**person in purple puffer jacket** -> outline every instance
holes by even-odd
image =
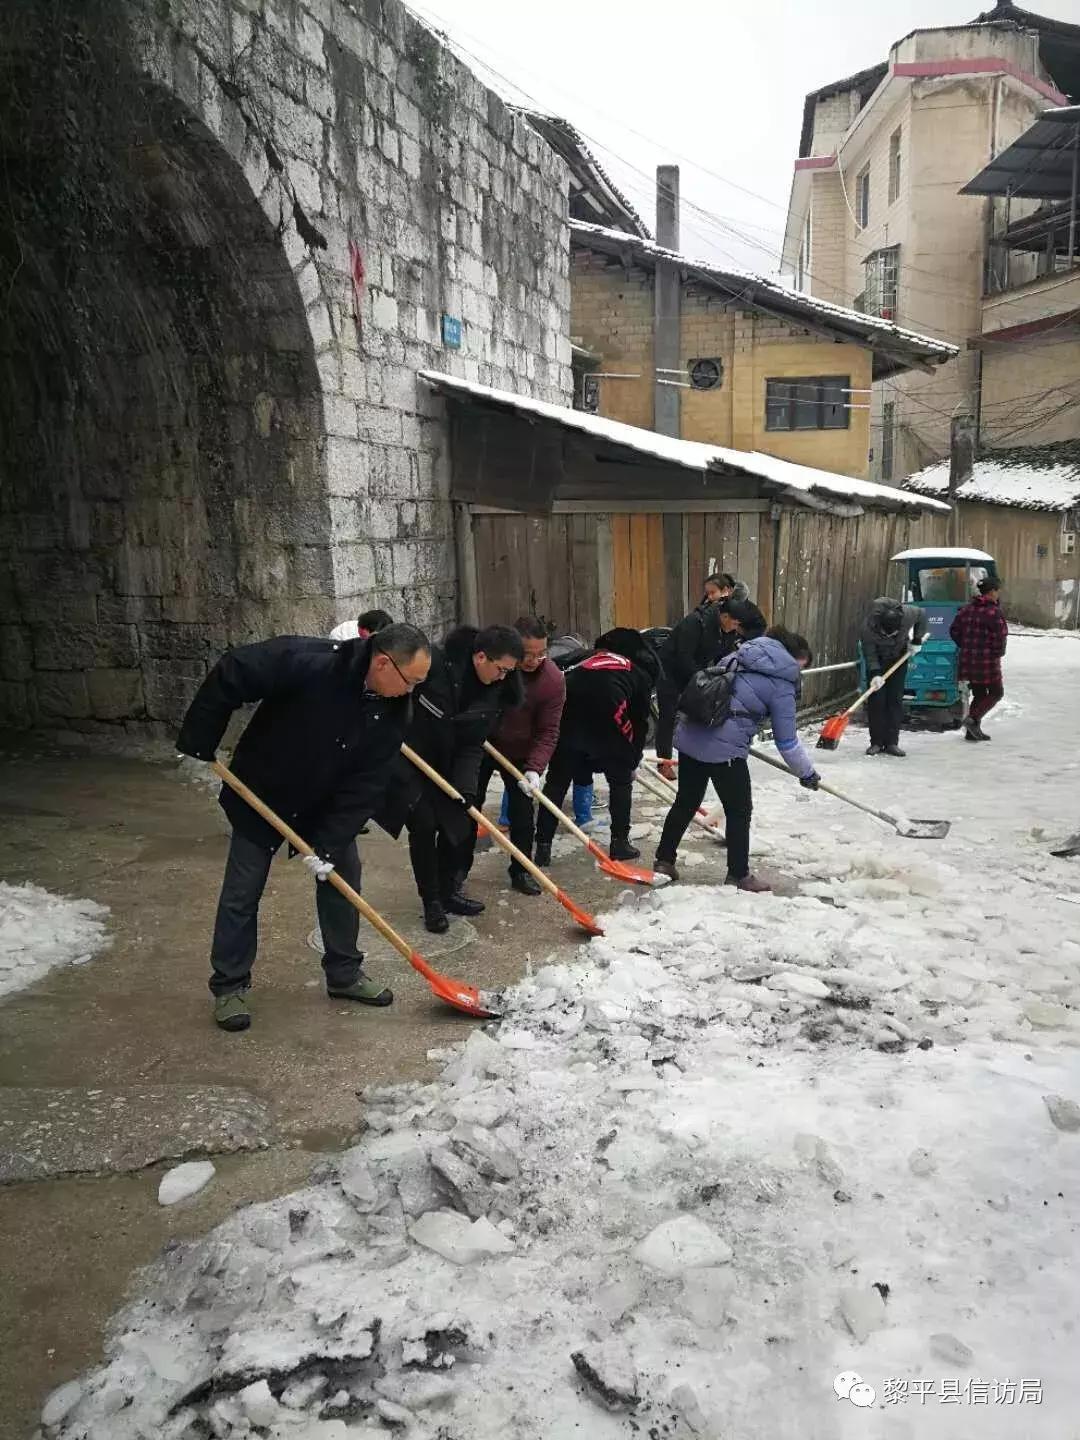
[[[714,729],[695,723],[680,715],[675,734],[675,747],[679,754],[678,794],[665,821],[653,869],[677,881],[677,848],[711,781],[726,816],[728,864],[727,883],[755,894],[772,888],[749,872],[749,851],[752,792],[748,761],[749,749],[759,729],[768,722],[779,753],[804,787],[816,790],[821,780],[797,734],[796,708],[802,671],[812,660],[809,644],[803,637],[776,625],[760,637],[745,642],[734,655],[720,663],[735,670],[729,717]]]

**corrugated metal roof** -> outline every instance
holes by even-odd
[[[1002,151],[961,190],[960,194],[979,195],[1004,195],[1010,193],[1019,197],[1061,200],[1070,198],[1073,192],[1074,160],[1080,140],[1080,105],[1045,110],[1019,138]]]

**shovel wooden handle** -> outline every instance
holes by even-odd
[[[466,809],[469,816],[492,836],[493,840],[503,848],[548,894],[561,901],[561,892],[556,884],[502,833],[497,824],[491,821],[474,806],[468,805]],[[402,744],[401,753],[412,763],[434,784],[451,798],[465,805],[464,796],[447,780],[407,744]]]
[[[587,847],[595,849],[595,844],[585,832],[541,791],[535,791],[535,798],[548,810],[580,841]],[[519,782],[524,780],[524,774],[489,742],[485,742],[485,750],[500,766]]]
[[[332,884],[391,945],[430,980],[436,974],[379,913],[375,910],[334,869],[324,883]],[[312,847],[221,762],[215,759],[212,763],[212,768],[219,778],[240,796],[300,854],[307,856],[316,854]]]
[[[882,673],[881,679],[885,681],[916,654],[914,649],[908,648],[901,657]],[[874,687],[870,687],[858,697],[848,709],[842,712],[845,719],[849,718],[875,692]]]

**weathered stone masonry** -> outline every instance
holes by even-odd
[[[10,183],[0,231],[0,723],[137,730],[174,721],[209,663],[225,646],[287,630],[321,633],[330,622],[375,602],[437,631],[455,615],[445,419],[415,377],[428,366],[553,400],[570,395],[565,168],[560,160],[393,0],[125,0],[19,0],[0,40],[0,149]],[[442,315],[461,319],[461,351],[443,346]]]

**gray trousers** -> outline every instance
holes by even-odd
[[[212,974],[208,985],[213,994],[219,995],[242,991],[250,986],[252,966],[256,955],[258,909],[275,852],[233,831],[215,922],[211,953]],[[343,988],[353,983],[359,975],[363,954],[357,947],[359,916],[355,908],[328,882],[316,882],[317,911],[325,949],[322,964],[328,986]],[[361,863],[355,842],[351,842],[332,859],[339,876],[359,892],[361,886]]]

